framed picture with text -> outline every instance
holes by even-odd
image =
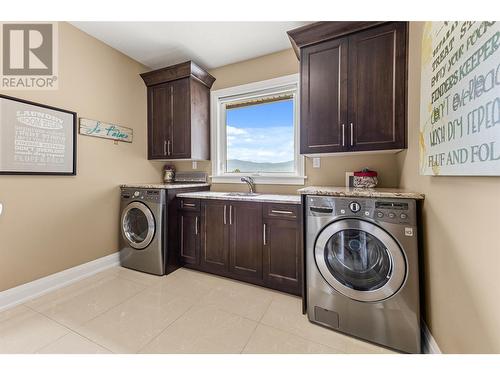
[[[71,111],[3,95],[0,95],[0,174],[17,175],[76,175],[76,148],[77,114]]]

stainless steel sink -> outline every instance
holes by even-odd
[[[239,196],[248,197],[262,195],[258,193],[242,192],[229,192],[231,193],[227,193],[224,195],[231,196]]]

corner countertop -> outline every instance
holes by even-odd
[[[120,188],[131,188],[154,189],[178,189],[187,188],[204,187],[208,187],[211,185],[207,183],[169,183],[157,184],[135,183],[130,184],[124,184],[120,185]]]
[[[177,197],[184,198],[210,199],[223,200],[241,201],[262,202],[290,204],[301,204],[301,199],[300,195],[293,195],[271,194],[260,194],[244,196],[240,196],[228,195],[231,193],[227,192],[199,191],[201,192],[195,192],[181,193],[176,195]]]
[[[406,198],[410,199],[423,200],[426,196],[422,193],[412,192],[401,189],[387,188],[353,188],[343,187],[321,186],[310,186],[298,190],[299,193],[303,195],[319,195],[343,197],[359,197],[382,198]]]

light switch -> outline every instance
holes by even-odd
[[[321,164],[320,159],[319,157],[315,157],[314,159],[313,157],[313,168],[320,168]]]
[[[197,161],[192,161],[192,169],[195,169],[193,170],[197,169]]]
[[[1,202],[0,204],[0,216],[2,213],[3,209],[3,205]]]

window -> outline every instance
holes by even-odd
[[[212,92],[212,140],[213,182],[239,182],[242,176],[251,175],[257,183],[278,184],[304,184],[304,164],[303,157],[299,155],[298,134],[298,89],[298,74],[275,79],[253,83]]]

